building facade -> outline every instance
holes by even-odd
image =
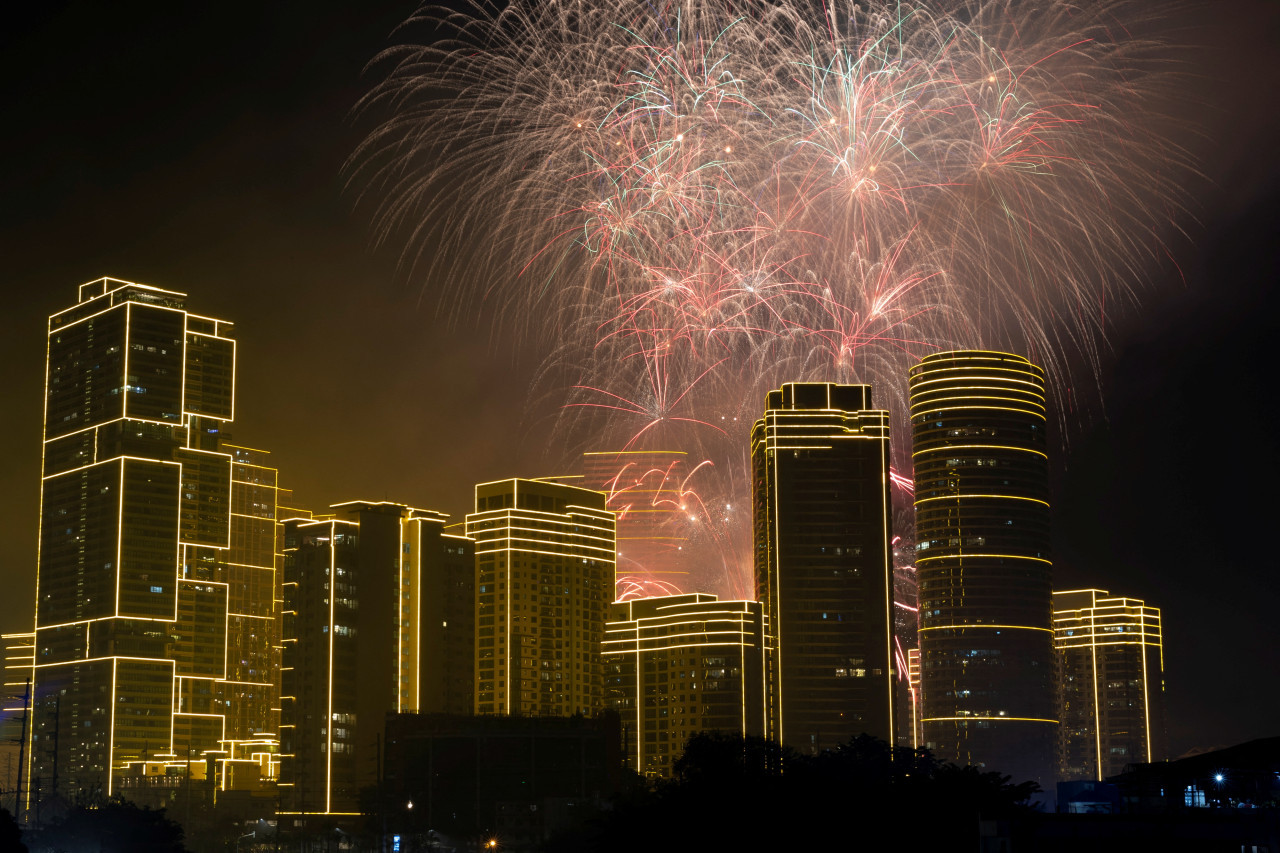
[[[755,601],[718,601],[714,595],[697,593],[617,601],[611,605],[603,647],[606,703],[622,717],[623,743],[630,768],[648,777],[667,777],[690,737],[700,732],[715,731],[762,737],[764,730],[765,702],[764,681],[765,637],[762,607]]]
[[[267,464],[269,452],[236,445],[224,440],[219,447],[231,457],[230,539],[225,561],[225,577],[228,587],[227,642],[227,677],[216,685],[218,702],[228,709],[224,729],[224,750],[242,760],[249,758],[245,753],[273,753],[278,745],[280,662],[280,606],[276,596],[275,532],[277,512],[278,471]]]
[[[466,535],[475,541],[476,569],[476,713],[550,716],[591,715],[603,708],[603,674],[600,653],[608,605],[613,598],[616,546],[614,513],[607,508],[604,493],[544,480],[512,479],[476,485],[475,512],[466,516]]]
[[[975,765],[1052,787],[1058,722],[1055,706],[1046,406],[1043,370],[1019,355],[968,350],[928,355],[909,372],[915,486],[922,743],[943,760]]]
[[[894,744],[895,723],[892,612],[891,504],[889,494],[889,424],[887,411],[872,408],[870,385],[788,384],[768,394],[764,413],[751,432],[756,596],[763,604],[769,631],[766,734],[802,752],[818,752],[866,732]]]
[[[333,505],[333,516],[318,518],[297,517],[284,522],[284,577],[281,757],[280,781],[282,813],[293,815],[350,815],[358,812],[360,789],[376,784],[384,722],[388,714],[462,707],[471,701],[472,628],[474,551],[470,539],[444,532],[447,515],[396,503],[355,501]]]
[[[1159,609],[1147,606],[1143,600],[1112,596],[1104,590],[1084,589],[1053,593],[1055,647],[1058,655],[1061,722],[1058,743],[1059,772],[1061,780],[1100,780],[1123,773],[1130,764],[1158,762],[1166,758],[1165,713],[1161,617]]]
[[[129,764],[153,758],[177,760],[222,748],[228,714],[218,703],[227,675],[228,551],[230,547],[231,457],[219,444],[221,429],[233,417],[235,348],[231,323],[187,312],[183,293],[112,279],[102,279],[80,286],[78,303],[49,319],[36,612],[29,790],[35,797],[105,797],[117,792],[117,777]]]

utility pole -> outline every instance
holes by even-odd
[[[22,732],[20,741],[18,774],[15,792],[15,806],[14,815],[16,820],[22,823],[24,816],[24,811],[21,806],[23,771],[25,764],[25,756],[31,700],[31,678],[28,677],[24,694],[24,701],[22,721]]]

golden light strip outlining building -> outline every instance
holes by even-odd
[[[715,595],[696,593],[621,601],[611,604],[602,653],[605,670],[605,702],[623,717],[624,743],[631,769],[650,777],[667,777],[690,736],[703,731],[722,731],[762,737],[764,729],[764,675],[765,637],[762,604],[752,601],[718,601]]]
[[[274,780],[278,772],[279,685],[280,606],[276,599],[276,545],[278,470],[267,464],[270,452],[234,444],[224,439],[219,446],[232,457],[232,471],[229,549],[226,554],[222,575],[228,586],[226,676],[214,684],[215,702],[225,709],[225,723],[218,768],[241,775],[241,781],[256,786],[261,780]],[[218,781],[219,789],[236,788],[237,780],[221,775]],[[243,778],[249,767],[254,768],[252,781]]]
[[[1161,613],[1140,599],[1114,596],[1101,589],[1054,591],[1054,641],[1059,660],[1059,679],[1061,724],[1058,745],[1059,771],[1063,780],[1104,779],[1124,772],[1127,764],[1158,762],[1166,757],[1166,732]]]
[[[234,417],[235,344],[231,323],[186,312],[184,293],[113,279],[102,279],[80,286],[78,303],[49,319],[35,631],[36,670],[29,754],[31,789],[35,796],[94,797],[116,793],[116,775],[153,754],[173,754],[177,741],[192,749],[218,748],[222,725],[207,725],[196,706],[207,693],[201,685],[225,676],[226,591],[218,576],[229,542],[230,457],[217,446],[222,425]]]
[[[768,627],[766,735],[805,753],[819,752],[865,732],[894,744],[893,572],[889,475],[889,412],[871,407],[871,386],[822,383],[789,383],[767,395],[764,414],[753,426],[751,437],[756,597],[762,602]]]
[[[557,716],[594,713],[603,707],[603,674],[600,653],[608,604],[612,600],[616,557],[615,514],[607,508],[604,493],[550,481],[513,478],[475,486],[475,511],[466,517],[466,534],[476,542],[476,713]]]
[[[1051,614],[1051,567],[1044,375],[1042,370],[1022,356],[986,351],[961,351],[932,354],[911,369],[909,376],[915,492],[922,745],[943,760],[972,764],[1051,786],[1055,774],[1054,747],[1057,732]]]
[[[918,648],[907,648],[908,681],[911,709],[911,745],[913,749],[921,748],[922,742],[920,696],[920,660]]]

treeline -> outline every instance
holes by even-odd
[[[810,757],[761,739],[712,733],[692,737],[670,780],[627,793],[581,826],[557,835],[543,847],[549,853],[653,851],[822,850],[868,844],[878,849],[911,850],[976,849],[979,843],[979,821],[1015,818],[1035,810],[1030,801],[1041,790],[1035,782],[1015,783],[998,773],[940,763],[927,752],[893,747],[868,735],[856,738],[836,749]]]

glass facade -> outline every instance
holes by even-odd
[[[930,355],[911,369],[909,378],[915,488],[922,744],[943,760],[979,766],[1051,787],[1054,774],[1054,748],[1058,724],[1054,695],[1049,496],[1044,371],[1018,355],[966,350]]]
[[[891,506],[889,492],[889,424],[887,411],[872,408],[870,385],[788,384],[768,394],[763,417],[755,423],[751,435],[756,596],[763,604],[770,646],[767,657],[767,736],[801,751],[817,753],[865,732],[893,743],[895,725],[892,614]]]
[[[117,793],[117,779],[139,763],[218,751],[225,746],[227,706],[218,702],[215,684],[227,678],[227,615],[230,590],[225,573],[230,533],[232,458],[218,446],[221,427],[233,414],[235,347],[231,323],[188,313],[184,294],[110,278],[82,285],[77,304],[49,319],[29,773],[31,796],[95,797]]]

